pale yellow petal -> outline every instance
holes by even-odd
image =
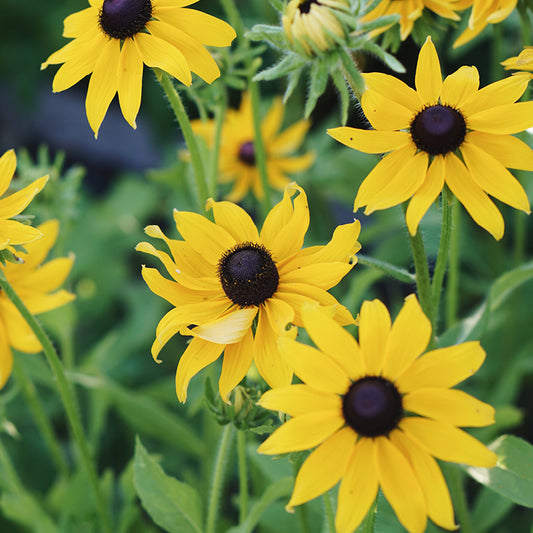
[[[250,307],[237,310],[213,321],[199,325],[189,330],[189,334],[203,339],[209,342],[220,344],[231,344],[240,341],[250,329],[257,312],[257,307]]]

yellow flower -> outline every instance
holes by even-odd
[[[59,224],[57,220],[52,220],[39,225],[38,230],[43,237],[24,246],[28,254],[20,254],[21,264],[8,263],[0,268],[14,290],[32,314],[40,314],[57,308],[73,300],[75,296],[71,293],[63,289],[57,290],[67,277],[72,267],[73,257],[56,258],[42,264],[57,239]],[[0,387],[4,386],[11,373],[12,365],[12,355],[11,348],[28,353],[36,353],[42,350],[42,346],[24,319],[7,296],[0,289]]]
[[[459,4],[463,9],[472,5],[472,10],[468,22],[468,26],[455,42],[453,46],[455,48],[468,42],[478,35],[488,24],[498,24],[508,17],[515,8],[517,4],[517,0],[459,0]]]
[[[296,328],[286,331],[287,324],[301,325],[300,311],[304,302],[317,302],[332,309],[340,324],[354,323],[352,316],[327,290],[337,284],[351,269],[356,260],[354,254],[361,248],[357,240],[360,229],[359,221],[337,227],[328,245],[301,249],[309,223],[309,213],[306,195],[300,187],[291,183],[286,189],[283,199],[269,212],[260,233],[247,213],[237,205],[229,202],[208,200],[207,208],[213,210],[215,223],[196,213],[174,211],[177,228],[184,240],[167,239],[157,226],[148,226],[145,231],[149,236],[164,239],[173,257],[145,242],[139,244],[136,249],[157,256],[164,265],[171,279],[164,278],[156,269],[143,267],[142,275],[151,290],[171,303],[175,307],[161,319],[151,353],[156,361],[161,349],[174,334],[192,335],[192,340],[180,359],[176,376],[176,391],[179,401],[186,401],[188,384],[193,376],[225,352],[218,389],[225,402],[229,394],[245,376],[254,360],[258,371],[271,387],[285,386],[291,382],[292,373],[278,351],[276,342],[281,335],[296,335]],[[293,205],[291,199],[298,192]]]
[[[450,388],[473,374],[484,361],[485,353],[477,341],[423,353],[431,338],[431,326],[415,296],[411,294],[392,325],[387,308],[378,300],[364,302],[359,317],[359,343],[317,306],[307,305],[302,310],[303,324],[318,349],[284,338],[279,341],[281,352],[303,383],[266,392],[258,403],[265,408],[284,412],[293,417],[275,431],[258,449],[260,453],[279,454],[317,447],[304,462],[298,474],[288,508],[308,501],[328,490],[340,481],[336,519],[336,533],[349,533],[357,528],[381,489],[401,522],[410,533],[422,533],[426,528],[427,517],[443,528],[455,529],[452,502],[443,476],[435,459],[492,468],[497,460],[495,454],[460,428],[486,426],[494,422],[494,408],[461,391]]]
[[[256,160],[254,146],[254,132],[251,103],[249,93],[244,93],[239,110],[228,110],[223,125],[219,155],[220,180],[224,183],[233,183],[232,191],[227,196],[228,201],[239,202],[251,189],[257,198],[263,199],[264,193]],[[275,189],[282,190],[291,182],[285,174],[299,172],[308,169],[314,160],[314,155],[311,151],[299,156],[290,155],[300,147],[311,123],[306,120],[300,120],[280,133],[284,112],[284,107],[281,99],[277,97],[262,122],[261,131],[266,154],[266,164],[269,183]],[[214,138],[214,121],[204,122],[198,120],[192,123],[194,132],[203,138],[211,145]]]
[[[429,36],[419,55],[415,79],[416,91],[394,77],[379,73],[364,74],[366,88],[361,101],[363,111],[375,130],[363,130],[346,127],[327,130],[331,136],[349,147],[368,153],[391,152],[380,161],[362,183],[355,200],[354,210],[366,205],[365,213],[388,208],[411,199],[406,214],[407,225],[411,234],[415,234],[421,219],[446,184],[478,224],[499,240],[504,234],[504,219],[488,194],[517,209],[530,213],[528,198],[522,186],[506,167],[533,171],[533,151],[524,143],[511,135],[533,126],[533,102],[516,102],[526,90],[529,79],[527,75],[516,75],[491,84],[479,90],[479,76],[476,68],[464,66],[442,81],[439,59]]]
[[[20,214],[28,205],[37,193],[41,191],[48,179],[48,175],[38,179],[31,184],[16,192],[10,195],[0,199],[0,250],[6,249],[12,245],[21,245],[35,240],[41,237],[40,230],[12,219],[12,217]],[[4,195],[11,183],[16,167],[16,156],[14,150],[9,150],[0,157],[0,197]]]
[[[380,17],[395,14],[400,15],[400,34],[401,40],[405,40],[412,32],[415,21],[422,16],[424,8],[431,10],[441,17],[457,21],[461,19],[456,12],[459,9],[464,9],[464,7],[458,7],[457,3],[453,0],[382,0],[375,8],[361,18],[361,22],[372,22]],[[388,25],[370,32],[369,35],[373,37],[382,33],[392,26]]]
[[[349,11],[349,3],[345,0],[291,0],[287,5],[282,18],[282,22],[285,33],[290,43],[298,42],[309,56],[314,54],[313,48],[323,52],[328,50],[335,46],[336,42],[344,40],[345,30],[336,15],[336,10]]]
[[[525,47],[523,51],[517,56],[509,58],[501,63],[507,70],[512,69],[527,71],[532,72],[529,77],[533,77],[533,47]]]
[[[184,8],[198,0],[89,0],[90,7],[69,16],[64,21],[64,36],[73,40],[52,55],[40,67],[45,68],[50,64],[63,64],[55,76],[53,83],[53,92],[59,92],[67,89],[91,73],[86,100],[86,110],[89,123],[96,137],[102,121],[112,100],[117,92],[124,119],[134,128],[141,100],[143,65],[164,70],[186,85],[191,85],[191,70],[210,84],[220,75],[219,68],[205,46],[226,47],[235,37],[235,31],[227,23],[199,11]]]

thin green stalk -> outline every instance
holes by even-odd
[[[501,24],[492,24],[493,36],[491,41],[492,45],[491,72],[491,81],[496,81],[501,79],[503,70],[501,63],[502,60],[505,59],[505,55],[503,51],[503,29]]]
[[[450,249],[450,244],[453,220],[453,204],[456,200],[446,185],[445,185],[442,200],[442,215],[441,234],[438,253],[434,272],[432,280],[432,308],[434,312],[432,319],[432,329],[434,337],[437,331],[437,319],[439,312],[439,307],[442,290],[442,287],[447,265]]]
[[[169,75],[162,71],[158,71],[158,78],[163,88],[180,126],[191,157],[194,173],[195,180],[197,187],[200,208],[203,212],[208,195],[205,172],[198,144],[195,136],[188,116],[181,100],[179,93],[176,89]]]
[[[464,474],[457,465],[451,464],[444,464],[443,468],[445,472],[457,520],[461,533],[473,533],[473,528],[470,514],[468,508],[464,484]]]
[[[415,236],[409,235],[410,242],[415,268],[415,272],[418,298],[421,306],[427,317],[432,321],[433,314],[430,277],[426,254],[420,230],[418,230]],[[407,208],[404,203],[403,208],[405,213]]]
[[[94,496],[101,527],[103,531],[111,533],[112,529],[107,507],[99,486],[99,482],[95,466],[92,459],[88,443],[86,439],[73,392],[66,378],[62,364],[50,340],[42,327],[15,292],[2,271],[0,269],[0,287],[18,310],[43,347],[43,351],[55,377],[59,393],[78,449],[81,462],[88,478],[89,485]]]
[[[461,213],[460,206],[458,201],[454,201],[452,205],[452,218],[454,222],[451,232],[449,261],[446,293],[445,324],[447,329],[456,323],[457,319],[459,295],[459,273],[460,251],[460,217]]]
[[[333,506],[331,500],[331,495],[329,491],[328,491],[323,494],[323,500],[328,528],[329,533],[335,533],[336,530],[335,525],[335,519],[333,510]]]
[[[231,447],[231,443],[233,435],[234,428],[232,424],[227,424],[223,430],[217,453],[215,460],[209,500],[207,513],[206,528],[206,533],[215,533],[218,516],[219,505],[223,487],[225,468]]]
[[[309,522],[309,518],[307,513],[307,509],[305,504],[295,506],[295,513],[297,517],[299,524],[301,533],[311,533],[311,528]],[[294,476],[296,478],[298,471],[298,466],[294,463],[292,463]]]
[[[411,284],[416,281],[416,276],[410,273],[406,270],[381,260],[368,256],[357,253],[358,263],[369,266],[381,271],[399,281],[404,283]]]
[[[365,518],[362,525],[362,533],[374,533],[375,519],[376,510],[377,504],[377,495]]]
[[[220,151],[222,129],[226,111],[227,101],[226,89],[220,82],[218,85],[219,92],[219,96],[215,110],[214,121],[214,137],[213,148],[210,155],[211,155],[208,173],[208,192],[210,197],[216,198],[216,194],[218,178],[219,157]]]
[[[523,47],[530,46],[532,38],[532,32],[531,21],[528,12],[528,8],[525,1],[519,1],[517,7],[519,15],[521,34],[522,43]]]
[[[62,453],[51,423],[38,397],[34,383],[32,382],[25,369],[16,356],[13,361],[13,373],[19,385],[27,404],[44,440],[45,444],[56,467],[62,477],[66,477],[69,472],[69,467]]]
[[[249,491],[248,482],[248,475],[246,451],[246,432],[242,430],[237,430],[237,449],[238,459],[239,481],[239,523],[243,524],[248,514],[248,495]]]

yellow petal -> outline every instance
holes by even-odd
[[[457,109],[469,98],[477,92],[479,87],[479,74],[476,67],[462,66],[455,72],[444,79],[440,99],[442,104],[450,106]]]
[[[366,130],[348,127],[340,127],[338,128],[328,129],[327,132],[332,138],[351,148],[367,153],[378,154],[395,150],[403,147],[411,142],[409,133],[401,131],[388,131]]]
[[[375,130],[395,131],[396,130],[408,129],[415,115],[409,109],[374,91],[369,90],[364,92],[361,98],[361,106],[366,117]]]
[[[10,301],[0,301],[0,316],[2,316],[3,321],[8,343],[11,347],[22,352],[29,353],[37,353],[41,351],[42,347],[32,330],[22,316]]]
[[[361,523],[375,499],[378,491],[378,482],[376,466],[374,459],[374,443],[372,439],[362,438],[357,443],[351,455],[347,469],[340,485],[338,496],[338,503],[335,524],[337,533],[352,533]]]
[[[287,387],[277,388],[269,390],[263,394],[257,404],[266,409],[283,412],[291,416],[296,416],[318,411],[336,411],[340,412],[342,409],[342,401],[339,395],[324,393],[304,384],[295,384]]]
[[[497,457],[495,453],[490,450],[479,441],[467,433],[451,425],[425,418],[417,417],[404,417],[400,423],[400,429],[412,440],[428,453],[441,460],[488,468],[495,466]]]
[[[293,418],[286,422],[280,427],[265,441],[258,448],[258,453],[272,455],[305,450],[312,448],[320,444],[327,439],[343,426],[344,420],[339,412],[333,411],[321,411],[301,415]]]
[[[11,149],[5,152],[0,158],[0,196],[2,196],[7,190],[10,184],[16,169],[16,163],[17,163],[15,151]]]
[[[296,478],[293,493],[287,507],[291,508],[306,502],[329,490],[341,479],[345,471],[356,441],[356,434],[351,428],[345,427],[331,436],[312,452],[302,465]]]
[[[386,350],[391,327],[390,315],[387,309],[381,301],[377,300],[363,302],[359,317],[359,345],[364,358],[366,368],[368,375],[375,376],[381,376],[386,354]]]
[[[277,155],[289,154],[298,149],[302,144],[305,136],[310,127],[311,122],[307,120],[300,120],[286,129],[269,142],[269,146],[270,152]]]
[[[514,134],[533,127],[533,102],[519,102],[493,107],[469,116],[467,121],[469,128],[489,133],[502,134]]]
[[[48,180],[48,175],[36,180],[22,189],[10,195],[0,199],[0,219],[10,218],[21,213],[29,204],[35,196],[37,194],[41,191]]]
[[[412,391],[403,397],[403,406],[406,410],[452,425],[462,427],[482,427],[494,423],[494,407],[478,400],[462,391],[453,389],[425,388]]]
[[[391,329],[386,348],[386,358],[384,362],[383,373],[389,380],[393,381],[407,369],[417,357],[421,355],[426,348],[431,338],[431,323],[424,313],[415,295],[413,294],[406,298],[404,304],[394,322]]]
[[[57,289],[65,281],[71,270],[74,262],[74,256],[69,257],[62,257],[54,259],[44,264],[37,269],[27,273],[17,284],[18,291],[27,291],[40,293],[49,292]]]
[[[377,468],[379,483],[384,495],[394,510],[399,520],[410,533],[422,533],[426,530],[427,518],[427,511],[425,497],[411,465],[405,457],[393,443],[386,437],[377,437],[374,441],[375,460]]]
[[[90,7],[67,16],[64,20],[64,25],[63,36],[69,38],[74,37],[78,37],[89,31],[94,31],[93,28],[98,27],[98,19],[99,11],[93,7]]]
[[[295,310],[289,304],[281,300],[276,297],[272,297],[264,302],[261,307],[263,312],[266,314],[270,325],[276,335],[281,336],[286,335],[291,323],[294,321]]]
[[[261,124],[261,129],[264,140],[270,140],[270,138],[274,137],[281,127],[283,121],[284,111],[284,106],[281,98],[275,98],[271,106]]]
[[[502,238],[504,231],[504,223],[503,218],[498,209],[483,190],[476,184],[463,163],[453,154],[447,154],[445,158],[445,179],[448,186],[476,222],[490,233],[497,240]]]
[[[517,179],[493,156],[469,141],[468,137],[460,149],[471,176],[479,187],[490,195],[515,208],[530,213],[529,201],[526,193],[524,189]]]
[[[28,243],[25,247],[28,253],[24,258],[24,264],[20,265],[12,265],[18,272],[27,272],[37,267],[45,260],[56,241],[59,231],[59,220],[51,219],[39,225],[36,229],[41,233],[41,237],[35,241]],[[9,263],[6,267],[9,268]]]
[[[459,345],[438,349],[428,352],[418,359],[396,380],[396,384],[403,393],[427,387],[449,388],[472,376],[481,366],[486,356],[485,352],[478,341],[471,341]]]
[[[413,469],[424,494],[427,506],[427,512],[429,517],[439,526],[449,530],[455,530],[454,513],[451,498],[446,483],[439,466],[434,458],[412,441],[406,437],[404,433],[398,430],[394,430],[390,435],[391,441],[409,461]]]
[[[7,341],[7,334],[5,331],[3,322],[0,319],[0,389],[3,388],[11,374],[13,362],[13,356],[11,350]]]
[[[307,283],[327,290],[338,284],[341,279],[352,269],[353,265],[346,263],[336,262],[338,263],[324,263],[308,265],[299,268],[290,272],[284,272],[282,280],[285,284],[296,283]]]
[[[429,35],[421,49],[418,59],[415,77],[415,83],[417,91],[425,105],[433,105],[437,103],[439,98],[442,86],[442,77],[439,60],[436,50]]]
[[[237,243],[242,242],[253,242],[255,243],[259,241],[259,235],[256,227],[252,219],[245,210],[233,203],[225,201],[216,202],[209,198],[206,204],[206,210],[212,209],[215,221],[217,225],[223,228],[234,238]]]
[[[210,343],[198,338],[193,338],[191,342],[181,357],[177,368],[176,377],[176,390],[177,396],[180,402],[185,402],[187,397],[187,391],[190,380],[201,370],[216,360],[220,355],[224,349],[224,345]]]
[[[124,40],[120,55],[118,67],[118,73],[117,88],[121,110],[124,117],[129,124],[136,129],[136,118],[140,107],[142,92],[143,61],[133,40],[129,38]]]
[[[29,295],[21,291],[19,294],[24,301],[27,307],[32,314],[40,314],[57,308],[69,303],[75,299],[75,295],[65,290],[60,290],[50,294],[44,294],[40,293]]]
[[[422,218],[443,189],[445,177],[445,170],[444,157],[440,155],[435,156],[426,174],[424,182],[414,194],[408,206],[406,213],[406,223],[410,233],[413,237],[417,232],[418,226]]]
[[[366,88],[368,90],[374,91],[392,100],[398,104],[406,108],[414,114],[422,108],[425,102],[420,99],[420,95],[413,89],[397,78],[387,74],[374,72],[363,74]]]
[[[14,220],[0,220],[0,243],[2,242],[6,243],[4,247],[9,244],[13,245],[18,244],[25,244],[38,239],[42,237],[42,233],[36,228],[21,223]]]
[[[257,313],[257,307],[250,307],[237,310],[213,321],[199,325],[190,330],[190,334],[203,339],[207,341],[219,344],[229,344],[241,341],[242,337],[250,330],[253,321]]]
[[[342,395],[347,392],[351,383],[346,373],[339,364],[322,353],[318,350],[310,346],[296,342],[292,339],[284,337],[279,339],[278,344],[281,354],[298,377],[306,384],[320,391]]]

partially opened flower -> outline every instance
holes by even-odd
[[[0,269],[9,283],[31,313],[35,315],[55,309],[68,303],[75,298],[73,294],[63,289],[59,289],[69,274],[73,264],[73,257],[63,257],[53,259],[43,264],[49,252],[56,241],[59,229],[59,221],[51,220],[38,226],[39,233],[42,237],[24,246],[27,252],[19,255],[21,263],[8,263],[4,266],[0,265]],[[22,316],[5,293],[0,290],[0,387],[4,386],[11,373],[13,358],[11,348],[28,353],[36,353],[42,350],[42,346]]]
[[[249,93],[244,93],[238,110],[229,109],[226,114],[221,135],[219,155],[220,182],[233,184],[232,191],[226,196],[229,201],[239,202],[251,189],[258,199],[262,199],[264,194],[256,158],[254,144],[254,130],[251,103]],[[299,149],[310,126],[309,120],[300,120],[281,132],[284,113],[284,107],[280,98],[276,98],[262,122],[261,131],[266,154],[266,164],[269,183],[274,189],[283,190],[290,182],[287,174],[301,172],[310,167],[314,160],[314,155],[311,151],[301,155],[293,154]],[[198,120],[193,122],[193,130],[205,139],[208,144],[212,144],[214,137],[214,121],[206,123]]]
[[[472,8],[467,27],[454,43],[454,48],[462,45],[470,41],[480,34],[488,24],[498,24],[507,18],[516,7],[518,0],[459,0],[458,4],[464,8],[471,5]]]
[[[12,181],[16,167],[16,156],[14,150],[9,150],[0,157],[0,251],[14,245],[22,245],[35,240],[41,237],[41,232],[37,229],[31,226],[12,219],[14,217],[20,214],[28,205],[37,193],[41,191],[48,179],[48,176],[43,176],[24,188],[9,195],[5,195]]]
[[[127,122],[134,128],[141,101],[143,65],[163,70],[186,85],[191,85],[191,70],[209,84],[220,76],[219,68],[205,46],[226,47],[235,37],[235,31],[227,23],[199,11],[185,8],[198,0],[89,0],[90,7],[69,16],[64,21],[64,36],[73,40],[52,55],[42,64],[42,69],[51,64],[63,64],[54,77],[53,91],[58,92],[68,89],[87,75],[91,74],[86,99],[86,110],[89,123],[96,137],[102,121],[112,100],[117,92],[122,113]]]
[[[278,454],[315,448],[300,468],[288,507],[302,504],[329,490],[340,481],[336,519],[336,533],[349,533],[355,530],[366,515],[380,488],[403,525],[411,533],[423,533],[426,528],[427,517],[443,528],[456,529],[450,494],[436,459],[491,468],[497,463],[495,454],[460,428],[486,426],[494,422],[494,408],[453,387],[477,371],[486,357],[478,341],[425,352],[431,337],[431,326],[415,296],[411,294],[392,325],[387,308],[378,300],[364,302],[359,317],[359,343],[318,307],[309,305],[302,308],[302,322],[318,349],[287,338],[279,339],[280,350],[303,383],[266,392],[258,402],[265,408],[284,412],[292,417],[272,434],[258,449],[259,453]]]
[[[507,70],[520,70],[530,72],[530,77],[533,76],[533,47],[525,47],[523,51],[517,56],[509,58],[501,63]]]
[[[374,129],[370,130],[343,127],[327,130],[333,138],[350,147],[368,153],[392,152],[383,158],[363,181],[355,199],[354,210],[366,205],[365,214],[410,200],[405,219],[410,232],[414,235],[423,216],[446,184],[477,223],[499,240],[505,231],[503,217],[489,195],[515,208],[530,213],[529,201],[523,187],[507,168],[533,170],[533,152],[525,143],[511,135],[533,126],[533,102],[517,102],[527,88],[529,78],[526,74],[511,76],[480,89],[477,68],[464,66],[442,80],[438,56],[429,36],[420,52],[415,79],[416,91],[392,76],[380,73],[364,74],[366,88],[361,101],[363,110]]]
[[[424,9],[429,9],[441,17],[452,20],[458,21],[460,18],[456,11],[459,9],[464,9],[464,5],[460,7],[455,0],[381,0],[373,10],[363,16],[361,22],[371,22],[381,17],[388,15],[399,15],[400,34],[401,40],[405,40],[411,33],[415,23],[423,14]],[[372,37],[378,35],[390,28],[390,25],[373,30],[370,34]]]
[[[184,240],[167,239],[156,225],[147,227],[146,234],[166,241],[172,256],[143,241],[136,249],[154,255],[162,261],[171,279],[164,278],[156,269],[143,267],[142,274],[150,289],[170,302],[175,307],[161,319],[151,353],[156,361],[162,347],[177,333],[193,337],[180,359],[176,376],[176,390],[179,401],[185,401],[189,382],[201,369],[213,362],[224,352],[219,391],[224,400],[243,378],[254,360],[259,372],[271,387],[287,386],[293,375],[277,348],[277,339],[284,334],[296,335],[296,328],[286,331],[287,324],[301,325],[300,311],[304,302],[315,302],[331,308],[336,320],[342,324],[353,323],[352,315],[326,291],[337,284],[351,269],[360,246],[357,240],[360,229],[359,221],[337,227],[328,245],[301,248],[309,222],[307,199],[303,190],[293,183],[286,188],[283,199],[269,212],[260,233],[246,212],[234,203],[208,201],[207,208],[213,210],[214,223],[199,214],[175,211],[174,216],[177,228]],[[296,194],[294,206],[290,198]]]

